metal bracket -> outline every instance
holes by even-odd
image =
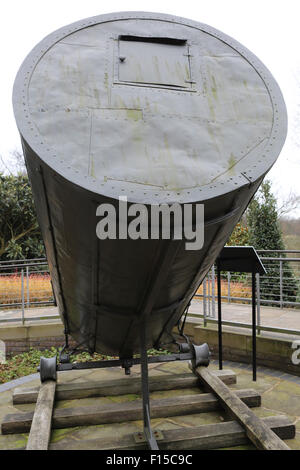
[[[73,370],[73,367],[71,362],[67,362],[63,364],[63,370],[65,371],[69,370]]]
[[[183,353],[189,353],[191,349],[191,347],[189,343],[188,342],[185,342],[181,343],[177,343],[179,344],[180,352]]]
[[[141,368],[142,390],[143,413],[144,429],[144,435],[147,442],[150,450],[159,450],[155,437],[151,428],[150,409],[149,391],[148,370],[148,361],[146,343],[146,325],[142,318],[140,329],[140,339],[141,361]]]
[[[143,432],[139,432],[134,434],[133,435],[134,439],[136,443],[143,443],[147,441]],[[164,438],[163,431],[155,430],[153,432],[154,437],[157,441],[165,439]]]
[[[64,330],[65,339],[65,343],[59,353],[59,362],[65,364],[70,362],[70,355],[68,351],[69,351],[69,341],[68,334],[69,336],[68,330],[66,327]]]
[[[59,356],[59,362],[65,364],[71,363],[70,362],[70,355],[67,353],[62,352],[64,351],[60,351]]]
[[[125,371],[125,375],[130,375],[131,371],[131,367],[133,366],[133,362],[132,358],[128,358],[126,359],[121,359],[122,365],[122,369],[123,367]]]

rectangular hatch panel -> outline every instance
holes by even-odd
[[[186,40],[171,38],[128,36],[119,36],[119,57],[118,59],[119,81],[128,83],[170,87],[191,88],[191,79],[190,64],[188,52],[188,45]]]

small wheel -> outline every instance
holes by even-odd
[[[194,359],[192,360],[192,364],[193,368],[195,368],[199,366],[207,366],[209,365],[210,359],[211,354],[208,346],[207,343],[205,343],[201,345],[197,345],[193,344],[194,355]]]
[[[50,358],[41,357],[40,360],[40,369],[39,367],[40,373],[40,378],[41,382],[43,382],[47,380],[52,380],[56,381],[57,379],[57,358],[58,357],[54,356]]]

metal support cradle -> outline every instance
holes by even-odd
[[[141,383],[143,410],[144,436],[150,450],[158,450],[158,446],[151,427],[150,401],[149,396],[148,371],[148,362],[166,362],[180,360],[191,360],[194,367],[202,366],[208,366],[210,354],[207,344],[199,346],[188,343],[176,354],[148,358],[147,353],[147,343],[149,344],[147,336],[147,321],[154,307],[158,294],[169,271],[169,267],[175,257],[180,245],[180,240],[171,240],[164,243],[153,264],[153,268],[145,294],[139,310],[141,313],[139,317],[140,358],[130,357],[122,357],[118,360],[100,361],[95,362],[75,363],[70,363],[70,354],[68,354],[68,336],[66,332],[66,343],[63,349],[63,354],[60,354],[60,364],[54,367],[60,371],[65,370],[109,367],[120,366],[124,368],[127,375],[130,373],[130,367],[135,364],[141,364]],[[42,378],[47,378],[48,370],[50,370],[53,377],[53,363],[48,365],[48,359],[41,362],[40,373]]]
[[[157,450],[159,449],[151,427],[150,412],[149,388],[148,377],[148,361],[146,345],[146,340],[145,323],[142,323],[140,328],[141,350],[141,368],[142,390],[143,412],[144,432],[145,438],[148,444],[149,450]]]

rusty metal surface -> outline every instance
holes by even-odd
[[[192,203],[204,202],[206,222],[204,248],[197,252],[187,252],[182,245],[157,298],[148,326],[150,347],[166,338],[165,332],[171,329],[224,244],[265,174],[276,160],[286,136],[286,110],[280,90],[269,71],[255,56],[233,39],[206,25],[169,15],[135,12],[124,12],[87,19],[61,29],[48,36],[26,58],[16,78],[13,101],[17,124],[21,135],[57,299],[61,314],[76,339],[101,352],[129,354],[138,348],[135,331],[141,303],[151,276],[158,267],[152,265],[157,251],[163,250],[160,240],[98,240],[96,236],[96,207],[102,202],[115,202],[120,195],[127,195],[129,202],[142,202],[148,205],[166,202]]]

